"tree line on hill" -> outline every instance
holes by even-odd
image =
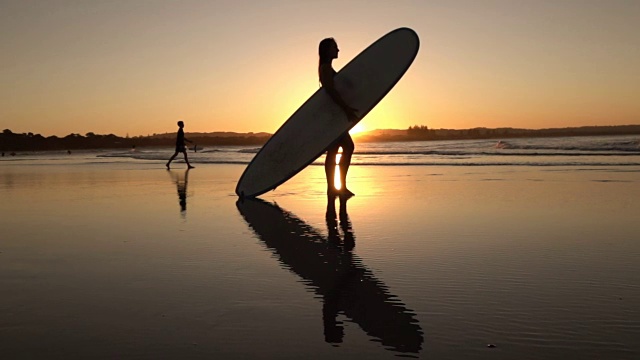
[[[162,147],[170,147],[175,146],[175,133],[150,136],[120,137],[113,134],[101,135],[90,132],[84,135],[72,133],[64,137],[51,136],[45,137],[39,134],[27,133],[14,133],[6,128],[0,135],[0,148],[1,152],[16,151],[68,150],[106,148]],[[186,134],[187,138],[199,146],[224,145],[261,145],[267,141],[270,135],[265,133],[232,134],[212,133],[215,135],[198,134],[194,136]]]
[[[503,128],[490,129],[481,127],[477,128],[457,130],[453,129],[431,129],[424,125],[416,125],[404,130],[394,129],[372,131],[354,135],[358,142],[419,141],[438,140],[497,139],[532,137],[592,136],[607,135],[640,135],[640,125],[606,126],[591,126],[567,128],[531,129]],[[120,137],[113,134],[101,135],[90,132],[84,135],[72,133],[64,137],[51,136],[45,137],[39,134],[29,133],[14,133],[6,128],[0,135],[0,151],[5,152],[23,151],[68,150],[106,148],[171,147],[175,145],[175,133],[155,134],[150,136]],[[270,138],[271,134],[265,133],[244,133],[214,132],[212,133],[187,133],[186,137],[199,146],[209,146],[240,145],[261,146]]]
[[[484,139],[502,139],[511,138],[588,136],[623,135],[636,135],[640,134],[640,125],[602,126],[592,126],[561,128],[533,129],[503,128],[495,128],[493,129],[481,127],[469,129],[431,129],[424,125],[411,126],[405,130],[378,130],[363,134],[357,137],[359,142],[412,141],[445,140]]]

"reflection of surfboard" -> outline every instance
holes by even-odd
[[[318,231],[293,214],[284,210],[276,205],[257,199],[245,199],[236,203],[238,209],[248,224],[268,249],[273,253],[284,268],[298,275],[311,290],[322,298],[325,341],[332,343],[343,342],[344,330],[337,319],[338,313],[348,317],[376,341],[391,350],[403,353],[419,353],[424,340],[422,330],[412,310],[408,309],[395,295],[391,294],[387,286],[372,273],[350,250],[354,244],[349,245],[346,240],[341,244],[331,240],[331,236],[325,237]],[[327,227],[332,228],[337,226],[329,220],[329,213],[327,219]]]
[[[236,195],[251,197],[257,196],[275,188],[292,177],[325,152],[328,146],[358,122],[349,122],[344,112],[321,88],[312,95],[278,130],[261,149],[244,171],[236,187]],[[364,117],[392,88],[403,75],[414,60],[419,47],[419,38],[413,30],[406,28],[399,28],[387,34],[375,42],[346,65],[334,78],[336,88],[348,105],[356,109],[359,118]]]

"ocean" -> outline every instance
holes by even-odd
[[[561,137],[547,138],[518,138],[503,140],[460,140],[360,143],[356,142],[356,149],[352,161],[352,165],[371,166],[583,166],[587,167],[600,166],[640,166],[640,135],[628,135],[626,136]],[[167,161],[173,152],[173,148],[138,148],[125,150],[117,149],[81,150],[72,152],[71,157],[64,151],[23,152],[14,157],[5,154],[4,160],[40,160],[45,159],[63,161],[80,157],[101,162],[124,162],[128,160],[155,161]],[[187,153],[191,162],[207,164],[248,164],[259,150],[260,146],[207,146],[195,152],[191,150]],[[312,165],[324,165],[324,156],[320,156]],[[178,156],[174,161],[182,163],[182,156]]]
[[[629,136],[540,138],[509,139],[504,141],[492,140],[428,141],[371,143],[358,143],[352,161],[352,165],[419,166],[553,166],[640,166],[640,136]],[[211,146],[197,152],[189,152],[190,160],[196,163],[211,163],[248,164],[260,148],[256,147]],[[141,149],[134,151],[110,151],[102,152],[97,156],[105,158],[128,158],[142,160],[166,160],[172,151],[165,149]],[[314,164],[323,164],[325,159],[321,156]]]

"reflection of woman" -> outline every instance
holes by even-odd
[[[336,214],[335,197],[329,196],[328,200],[326,218],[328,230],[328,237],[323,236],[320,231],[312,227],[292,213],[286,211],[276,205],[257,199],[239,200],[236,204],[241,214],[266,247],[273,253],[284,268],[298,275],[309,288],[323,300],[322,313],[325,341],[332,343],[342,343],[345,336],[343,324],[339,319],[343,316],[349,318],[371,337],[388,349],[399,352],[416,354],[420,351],[424,340],[422,331],[414,312],[406,307],[396,296],[390,293],[389,287],[374,275],[352,251],[355,245],[355,236],[347,212],[347,196],[340,196],[340,213]]]
[[[354,195],[346,186],[346,178],[352,155],[354,151],[354,143],[347,131],[328,148],[325,165],[325,170],[328,188],[327,192],[330,196],[339,194],[351,196]],[[351,122],[357,120],[357,116],[354,109],[347,105],[335,88],[333,79],[336,73],[332,66],[332,60],[338,57],[339,50],[336,41],[332,38],[326,38],[319,43],[319,78],[322,86],[330,97],[342,108]],[[339,162],[340,178],[342,186],[341,190],[337,190],[334,183],[335,169],[335,161],[339,148],[342,148],[342,155]]]
[[[338,227],[338,217],[336,213],[335,201],[335,197],[328,196],[327,204],[326,217],[325,216],[328,233],[328,241],[332,244],[339,247],[348,252],[353,250],[355,246],[355,239],[347,211],[347,197],[340,197],[340,201],[339,226],[343,233],[343,238],[341,239]]]

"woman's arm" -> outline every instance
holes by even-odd
[[[330,65],[326,64],[320,65],[319,75],[322,86],[329,95],[333,100],[337,104],[341,107],[351,121],[357,120],[357,116],[355,113],[355,109],[351,108],[344,100],[339,93],[335,88],[333,78],[334,74],[333,70]]]

